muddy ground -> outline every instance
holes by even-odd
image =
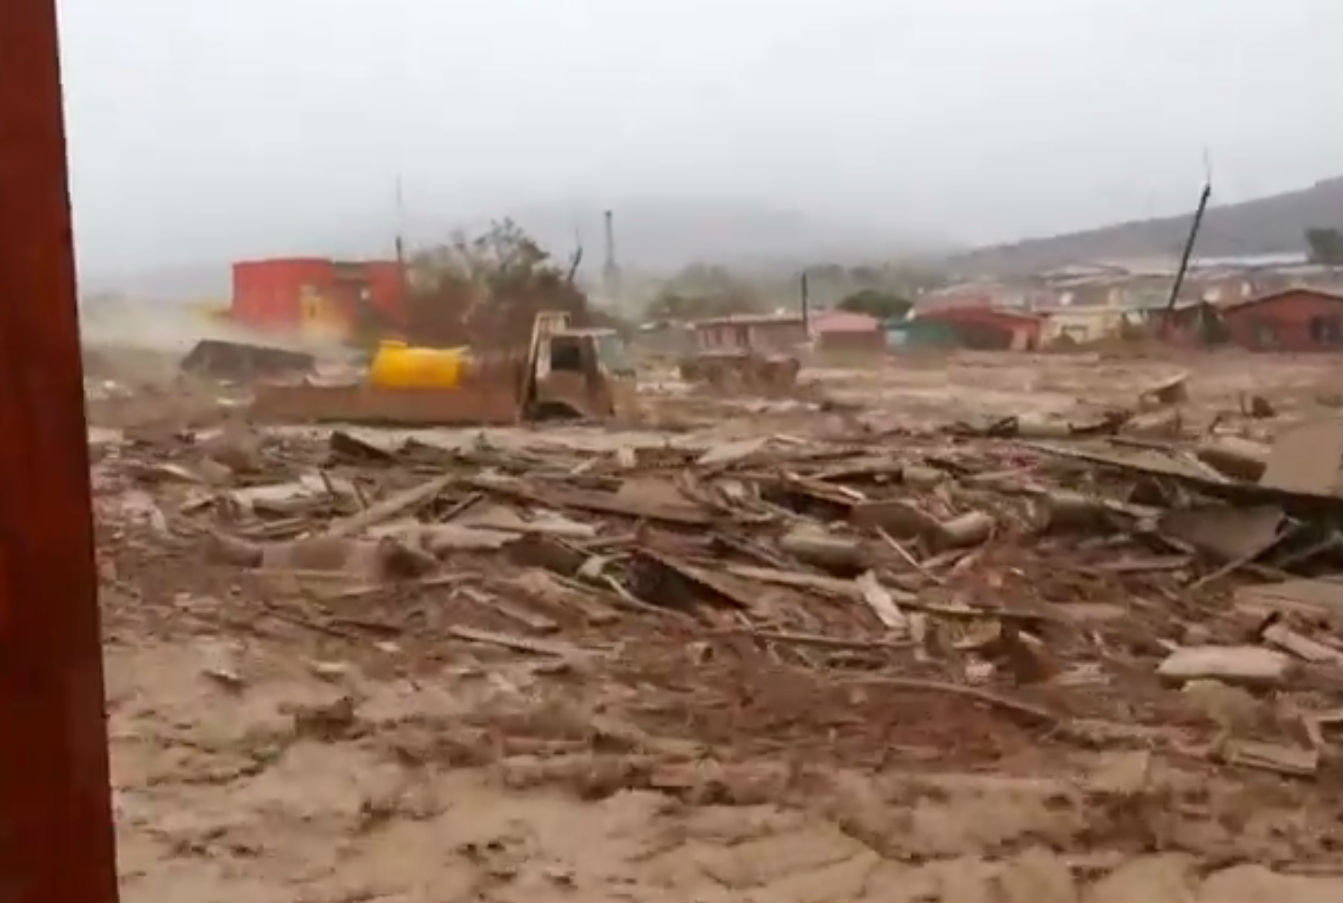
[[[120,380],[114,369],[91,380],[90,407],[112,768],[124,900],[849,900],[1338,901],[1343,896],[1343,783],[1333,747],[1308,778],[1218,764],[1192,745],[1141,734],[1090,741],[972,698],[805,669],[688,618],[641,610],[561,621],[551,639],[599,650],[600,658],[542,655],[443,637],[454,624],[499,628],[478,602],[444,584],[417,591],[340,589],[341,618],[313,618],[314,584],[206,561],[198,534],[171,521],[184,490],[159,476],[147,483],[128,463],[144,431],[208,429],[237,411],[204,386],[153,388],[142,374]],[[1334,359],[1226,353],[1161,359],[1088,355],[962,355],[872,367],[807,369],[829,402],[704,398],[660,373],[646,374],[646,413],[635,434],[592,427],[439,432],[439,442],[523,452],[551,442],[596,458],[640,442],[706,442],[759,434],[796,438],[865,435],[892,451],[931,426],[1015,414],[1091,411],[1132,403],[1141,389],[1179,371],[1190,373],[1187,418],[1206,424],[1258,393],[1279,416],[1245,424],[1252,435],[1328,407],[1343,375]],[[1126,703],[1121,692],[1106,692],[1109,719],[1120,723],[1155,704],[1175,731],[1192,716],[1163,696]],[[313,430],[273,430],[267,439],[293,460],[316,460],[326,447]]]

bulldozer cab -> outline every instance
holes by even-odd
[[[571,329],[566,315],[541,313],[537,318],[533,331],[525,395],[528,414],[535,418],[574,416],[596,419],[622,415],[632,411],[635,392],[633,371],[626,358],[623,340],[613,329]]]

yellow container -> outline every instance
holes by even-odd
[[[447,348],[415,347],[395,340],[382,340],[370,366],[370,381],[372,385],[383,388],[412,389],[453,389],[459,385],[469,358],[469,347]]]

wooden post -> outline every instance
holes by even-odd
[[[59,70],[55,0],[8,0],[0,5],[0,899],[17,901],[90,900],[106,903],[117,899],[85,424]]]
[[[1160,336],[1165,339],[1169,334],[1179,296],[1188,268],[1192,252],[1211,193],[1210,175],[1204,183],[1185,243],[1182,250],[1182,254],[1160,328]]]

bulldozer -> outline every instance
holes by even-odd
[[[388,339],[380,343],[364,378],[354,382],[329,383],[310,377],[299,383],[265,383],[256,388],[251,409],[252,419],[275,422],[339,422],[396,425],[502,425],[553,418],[605,419],[633,413],[637,397],[633,370],[626,364],[623,341],[613,329],[572,329],[567,313],[544,311],[536,314],[526,348],[479,352],[468,347],[450,348],[419,347]]]

